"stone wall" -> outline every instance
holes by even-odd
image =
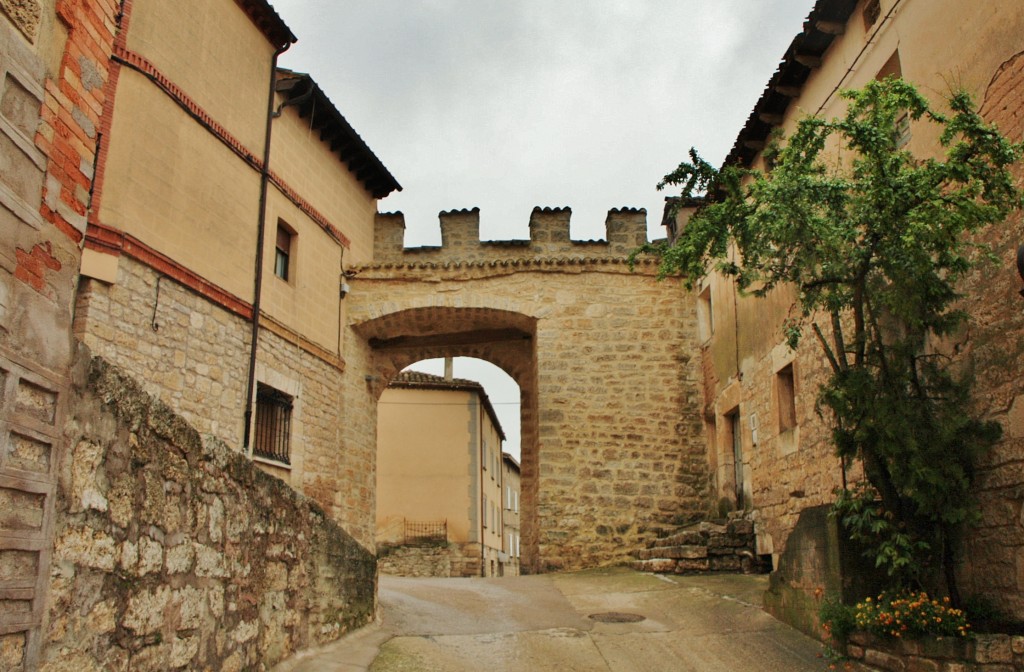
[[[1012,618],[1024,621],[1024,430],[1024,299],[1019,293],[1022,282],[1015,269],[1016,250],[1024,241],[1024,213],[1017,211],[1003,224],[991,227],[979,235],[982,241],[990,245],[999,262],[980,266],[963,285],[970,322],[951,347],[960,354],[967,374],[974,380],[977,409],[983,416],[997,421],[1003,426],[1003,438],[980,462],[974,489],[982,509],[982,522],[967,535],[959,577],[963,594],[984,596]],[[1024,51],[1009,59],[994,73],[981,107],[981,113],[1011,139],[1018,142],[1024,140],[1024,113],[1019,99],[1024,86]],[[1024,166],[1018,165],[1015,170],[1019,185],[1024,183]]]
[[[150,268],[125,256],[118,260],[116,283],[109,284],[83,276],[78,293],[74,326],[75,335],[98,356],[114,361],[142,384],[145,391],[170,405],[206,438],[215,438],[230,446],[241,447],[249,335],[249,323]]]
[[[416,577],[478,577],[482,575],[481,562],[481,547],[479,543],[469,542],[468,543],[426,544],[382,544],[378,546],[378,566],[381,574]],[[506,566],[506,572],[510,575],[519,571],[513,572]]]
[[[969,639],[943,638],[915,641],[886,640],[862,633],[853,633],[846,650],[850,658],[862,664],[864,668],[889,672],[921,671],[930,672],[1017,672],[1024,670],[1024,637],[1004,635],[977,635]]]
[[[374,263],[406,263],[413,259],[426,263],[459,263],[489,261],[508,264],[513,260],[552,257],[620,259],[647,241],[646,211],[642,209],[624,208],[609,211],[606,220],[606,239],[595,241],[574,241],[570,239],[571,210],[567,208],[546,208],[534,207],[529,220],[530,239],[503,241],[479,241],[480,212],[478,208],[442,212],[439,216],[442,240],[441,247],[403,248],[405,224],[402,213],[378,214],[375,232]]]
[[[145,394],[135,381],[103,360],[82,356],[73,374],[74,390],[67,432],[71,453],[60,474],[48,619],[41,670],[96,669],[164,670],[169,669],[266,669],[297,650],[329,641],[374,618],[376,558],[331,521],[323,510],[218,441],[206,440],[165,404]]]
[[[406,365],[431,357],[464,356],[483,358],[504,369],[520,385],[522,409],[522,571],[529,573],[628,562],[632,553],[678,524],[705,516],[710,507],[708,466],[703,444],[694,302],[675,277],[658,282],[649,259],[630,269],[623,257],[574,257],[571,242],[559,243],[559,255],[549,256],[523,248],[505,250],[502,260],[474,257],[489,254],[490,244],[477,241],[467,249],[440,249],[437,261],[426,261],[425,252],[407,250],[401,263],[389,261],[360,268],[347,301],[347,314],[357,337],[346,337],[346,360],[350,367],[367,362],[373,386],[383,386]],[[362,341],[371,352],[347,349]]]
[[[117,283],[111,284],[83,277],[77,299],[74,327],[76,335],[98,355],[115,362],[142,383],[144,390],[168,404],[207,438],[216,439],[241,452],[243,441],[246,381],[251,323],[130,257],[121,256],[117,265]],[[343,403],[344,371],[337,358],[320,357],[297,344],[288,332],[266,319],[262,322],[255,380],[293,396],[290,466],[260,461],[260,466],[314,499],[362,543],[372,547],[372,520],[348,514],[372,502],[372,467],[351,465],[350,451],[343,450],[343,427],[356,429],[373,439],[373,426],[360,425],[357,417],[345,417]]]
[[[378,566],[381,574],[412,577],[452,577],[453,560],[462,555],[457,544],[435,544],[378,546]]]

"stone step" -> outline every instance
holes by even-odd
[[[708,537],[695,530],[684,530],[662,538],[654,540],[648,543],[648,548],[666,546],[689,545],[696,545],[706,543]]]
[[[638,571],[664,574],[669,573],[680,574],[706,572],[754,573],[760,571],[759,565],[755,559],[731,555],[729,556],[715,556],[704,558],[681,559],[661,558],[655,558],[634,561],[631,566]]]
[[[640,560],[654,559],[658,558],[671,559],[689,559],[704,558],[708,556],[708,550],[707,546],[701,545],[676,545],[672,546],[659,546],[643,549],[638,554]]]

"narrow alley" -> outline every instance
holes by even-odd
[[[503,672],[552,670],[607,671],[621,672],[661,670],[712,672],[717,670],[773,672],[815,672],[828,668],[819,643],[765,614],[760,607],[767,576],[722,575],[714,576],[658,576],[618,568],[563,574],[485,579],[416,579],[381,576],[380,584],[381,621],[328,646],[300,655],[275,668],[276,672],[422,671],[433,672],[489,669]]]

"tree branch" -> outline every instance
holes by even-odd
[[[817,323],[812,323],[812,327],[818,339],[822,346],[826,356],[835,373],[839,373],[842,369],[840,365],[819,326]]]

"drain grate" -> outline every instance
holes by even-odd
[[[645,620],[645,617],[639,614],[619,612],[602,612],[588,615],[590,619],[604,623],[635,623]]]

